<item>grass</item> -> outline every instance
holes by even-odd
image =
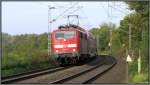
[[[24,51],[21,50],[19,51],[5,52],[3,55],[2,59],[2,63],[1,70],[2,74],[0,75],[5,76],[12,75],[20,73],[34,70],[41,69],[42,69],[55,66],[55,63],[51,60],[50,59],[47,55],[47,50],[33,49],[27,49]]]
[[[99,51],[98,54],[101,55],[109,55],[110,52],[108,51]]]
[[[17,65],[12,67],[14,68],[8,67],[10,68],[3,68],[2,71],[2,76],[7,76],[16,74],[30,71],[35,70],[42,69],[55,66],[54,62],[47,60],[48,61],[44,61],[34,64],[27,65],[27,64],[20,66],[22,65]]]
[[[134,75],[132,80],[130,80],[134,83],[141,83],[149,81],[148,80],[148,74],[144,73],[140,73],[142,74],[138,74]]]
[[[129,82],[134,83],[141,83],[149,81],[148,80],[148,69],[147,71],[148,67],[146,68],[141,67],[141,73],[140,74],[137,72],[138,68],[138,64],[137,60],[132,61],[134,62],[129,63],[129,71],[128,69],[129,73]]]

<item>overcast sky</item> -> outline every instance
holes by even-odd
[[[117,2],[111,1],[113,2],[108,1],[104,2],[105,1],[95,2],[40,2],[22,2],[24,1],[19,2],[15,1],[11,2],[7,1],[3,1],[2,4],[2,32],[8,33],[12,35],[29,33],[27,34],[34,33],[39,34],[41,33],[48,32],[48,5],[55,7],[57,9],[52,9],[51,12],[51,16],[53,16],[49,18],[53,19],[58,18],[55,22],[52,23],[52,30],[56,29],[59,25],[66,24],[67,22],[67,15],[72,14],[79,15],[79,25],[87,30],[91,29],[89,28],[97,27],[101,24],[105,22],[111,22],[119,26],[119,24],[120,20],[124,18],[125,15],[129,14],[130,11],[126,9],[129,7],[123,2]],[[74,23],[76,23],[76,19],[75,18],[71,18],[74,19]],[[58,17],[59,15],[61,14],[63,16]],[[63,13],[63,12],[68,9],[65,13]],[[69,9],[68,8],[70,7],[73,7]]]

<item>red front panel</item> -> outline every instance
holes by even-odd
[[[73,30],[75,31],[57,31],[53,32],[52,37],[53,41],[52,39],[52,49],[54,53],[71,53],[79,51],[78,50],[78,36],[77,38],[78,34],[77,31]]]

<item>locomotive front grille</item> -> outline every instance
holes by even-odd
[[[72,57],[73,55],[73,53],[64,53],[62,54],[58,54],[58,56],[63,57]]]
[[[62,57],[60,58],[67,57],[75,57],[80,55],[76,52],[74,53],[67,53],[55,54],[55,58],[59,58]]]

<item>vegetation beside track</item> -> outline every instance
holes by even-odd
[[[14,36],[8,35],[10,34],[3,33],[2,36],[2,63],[1,68],[2,72],[2,76],[6,76],[15,74],[24,72],[33,70],[46,68],[54,66],[55,64],[47,55],[47,34],[45,33],[39,35],[35,34],[16,35]]]
[[[148,80],[148,58],[148,27],[149,23],[148,18],[149,20],[148,7],[148,2],[144,1],[140,2],[139,1],[135,2],[130,1],[132,2],[125,2],[128,6],[129,8],[132,12],[124,17],[123,20],[120,21],[120,25],[118,28],[115,24],[111,23],[101,23],[99,27],[91,29],[90,31],[96,36],[97,40],[97,45],[99,54],[103,54],[107,55],[111,54],[111,55],[119,57],[123,57],[125,59],[127,58],[127,54],[131,54],[130,55],[133,61],[130,63],[129,64],[129,82],[136,83],[143,82],[147,82]],[[129,53],[129,23],[131,27],[131,50]],[[138,73],[138,60],[139,56],[141,56],[141,71],[142,72]],[[109,43],[111,43],[111,47],[110,48]],[[111,33],[112,30],[112,35]],[[140,50],[140,54],[139,53]]]

